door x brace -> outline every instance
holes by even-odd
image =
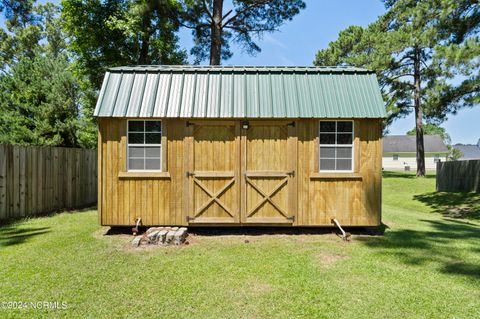
[[[284,217],[289,218],[287,212],[283,209],[276,203],[273,201],[272,196],[274,196],[288,181],[288,177],[283,178],[278,185],[274,187],[272,191],[271,190],[268,194],[262,190],[248,177],[246,177],[246,179],[247,183],[251,185],[257,192],[263,196],[262,200],[255,205],[256,206],[251,209],[249,213],[248,211],[247,217],[249,217],[253,216],[258,209],[260,209],[261,206],[268,201],[271,205],[279,211]]]
[[[195,213],[194,219],[195,218],[202,214],[204,210],[206,210],[211,204],[215,202],[233,218],[234,216],[230,209],[218,198],[232,186],[235,181],[234,177],[219,190],[215,193],[211,192],[200,180],[194,177],[194,182],[210,197]]]

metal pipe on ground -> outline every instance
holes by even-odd
[[[339,222],[336,218],[332,218],[331,220],[333,224],[337,226],[340,230],[342,234],[340,237],[345,241],[349,241],[351,236],[351,234],[347,232],[344,231]]]

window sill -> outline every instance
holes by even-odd
[[[361,180],[363,179],[362,175],[355,173],[340,173],[333,172],[329,173],[323,172],[325,173],[311,173],[310,175],[310,179],[350,179]]]
[[[119,172],[117,176],[121,179],[170,179],[170,175],[169,172]]]

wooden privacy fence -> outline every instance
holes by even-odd
[[[0,145],[0,220],[33,216],[66,208],[76,208],[95,204],[97,200],[97,152],[93,150],[71,148]]]
[[[437,163],[436,180],[436,187],[437,191],[451,191],[480,192],[480,160],[463,160],[459,161],[441,162]]]

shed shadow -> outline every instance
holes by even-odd
[[[214,237],[221,236],[262,236],[289,235],[293,236],[300,235],[328,235],[333,234],[340,235],[340,231],[334,227],[296,227],[254,226],[230,226],[226,227],[222,226],[183,226],[188,228],[188,233],[193,235]],[[383,235],[388,226],[384,224],[377,227],[344,227],[344,230],[356,236],[376,236]],[[107,229],[102,235],[105,236],[121,236],[128,235],[132,236],[132,227],[122,226],[115,226]],[[141,226],[138,233],[140,235],[145,233],[149,227]]]

